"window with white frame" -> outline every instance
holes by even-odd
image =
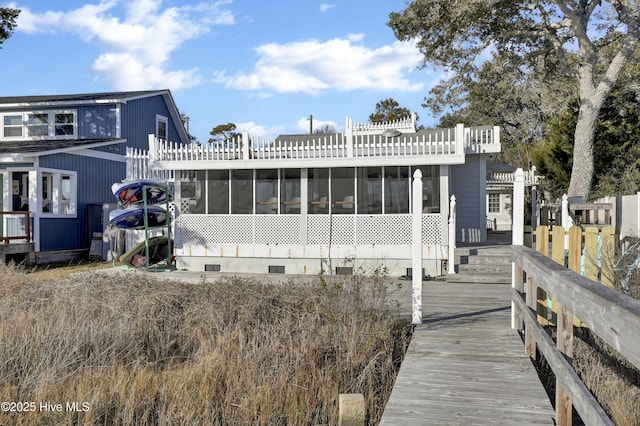
[[[75,138],[77,135],[77,112],[74,110],[57,110],[53,111],[34,111],[18,113],[10,113],[2,114],[2,133],[1,137],[4,139],[43,139],[47,138],[56,139],[62,139]]]
[[[500,213],[500,194],[496,193],[489,193],[488,196],[488,212],[491,213]]]
[[[159,115],[156,115],[156,135],[159,139],[163,139],[165,140],[167,139],[168,131],[168,121],[167,117]]]
[[[76,179],[76,174],[72,172],[66,172],[48,171],[42,173],[41,187],[42,213],[50,213],[56,215],[76,215],[77,184]]]

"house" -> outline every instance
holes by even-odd
[[[178,269],[202,271],[263,272],[313,274],[323,271],[342,273],[362,268],[371,271],[383,267],[392,275],[410,274],[412,230],[412,180],[416,169],[423,173],[421,229],[424,273],[433,276],[445,272],[449,245],[448,234],[451,194],[457,197],[456,239],[465,242],[479,242],[486,239],[486,160],[500,151],[499,128],[490,126],[470,128],[459,125],[452,129],[415,130],[415,115],[396,122],[355,124],[347,117],[344,134],[283,135],[274,140],[257,140],[243,134],[225,144],[201,145],[173,143],[150,136],[149,152],[128,156],[131,166],[127,177],[132,179],[148,177],[143,170],[171,172],[174,181],[177,216],[175,222],[175,252]]]
[[[34,96],[0,97],[0,113],[2,126],[0,132],[0,210],[2,218],[0,222],[0,261],[7,257],[42,262],[86,253],[90,246],[93,232],[102,232],[103,203],[114,203],[110,188],[113,183],[123,180],[126,175],[126,149],[147,149],[149,133],[158,138],[188,143],[188,137],[171,94],[168,90]]]
[[[487,163],[486,188],[487,188],[486,199],[487,223],[487,230],[498,231],[511,231],[512,227],[512,202],[514,175],[516,168],[508,164],[491,161]],[[541,184],[542,176],[535,174],[536,168],[532,165],[532,169],[524,172],[525,187],[535,188]]]

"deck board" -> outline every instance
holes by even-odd
[[[508,284],[425,282],[423,286],[423,323],[417,326],[381,420],[381,425],[523,425],[554,424],[555,413],[531,362],[524,352],[524,346],[517,332],[510,328],[510,288]],[[402,300],[405,310],[409,304]]]

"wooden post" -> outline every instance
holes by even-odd
[[[527,277],[526,304],[530,309],[535,310],[537,305],[536,296],[538,290],[538,286],[534,283],[531,277]],[[536,344],[535,339],[531,330],[535,326],[531,325],[525,329],[525,352],[531,359],[536,359]]]
[[[558,313],[557,328],[557,347],[560,352],[564,354],[567,361],[571,362],[573,354],[573,315],[563,305],[558,305],[559,309]],[[570,398],[566,392],[560,380],[556,377],[556,418],[558,426],[572,426],[572,403]]]
[[[524,293],[523,271],[521,266],[517,263],[515,261],[513,265],[512,288],[513,288],[520,293]],[[520,308],[515,303],[512,307],[513,311],[512,316],[512,321],[511,325],[512,329],[521,330],[524,328],[522,314]]]
[[[423,190],[422,173],[420,169],[416,169],[413,176],[412,201],[413,199],[412,214],[412,321],[413,325],[422,323],[422,282],[423,278],[422,273],[422,218]]]
[[[539,287],[537,290],[536,299],[536,309],[538,316],[538,321],[543,325],[549,325],[549,314],[548,297],[546,291]],[[536,251],[548,257],[549,252],[548,248],[549,244],[549,231],[547,227],[541,226],[536,230]]]
[[[601,283],[609,287],[613,287],[615,279],[614,278],[615,248],[615,229],[611,226],[603,227],[600,233],[602,239],[601,254],[602,261],[601,272]]]
[[[591,280],[598,281],[599,262],[598,237],[599,232],[597,227],[587,227],[585,230],[585,243],[584,247],[585,261],[585,271],[584,275]]]
[[[365,422],[365,407],[364,396],[360,393],[355,393],[351,394],[339,394],[339,411],[338,426],[364,426]]]

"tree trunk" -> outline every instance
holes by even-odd
[[[587,200],[591,189],[594,169],[594,159],[593,150],[595,133],[595,129],[599,113],[599,106],[585,101],[581,102],[574,138],[573,161],[570,183],[567,196],[580,196]]]

